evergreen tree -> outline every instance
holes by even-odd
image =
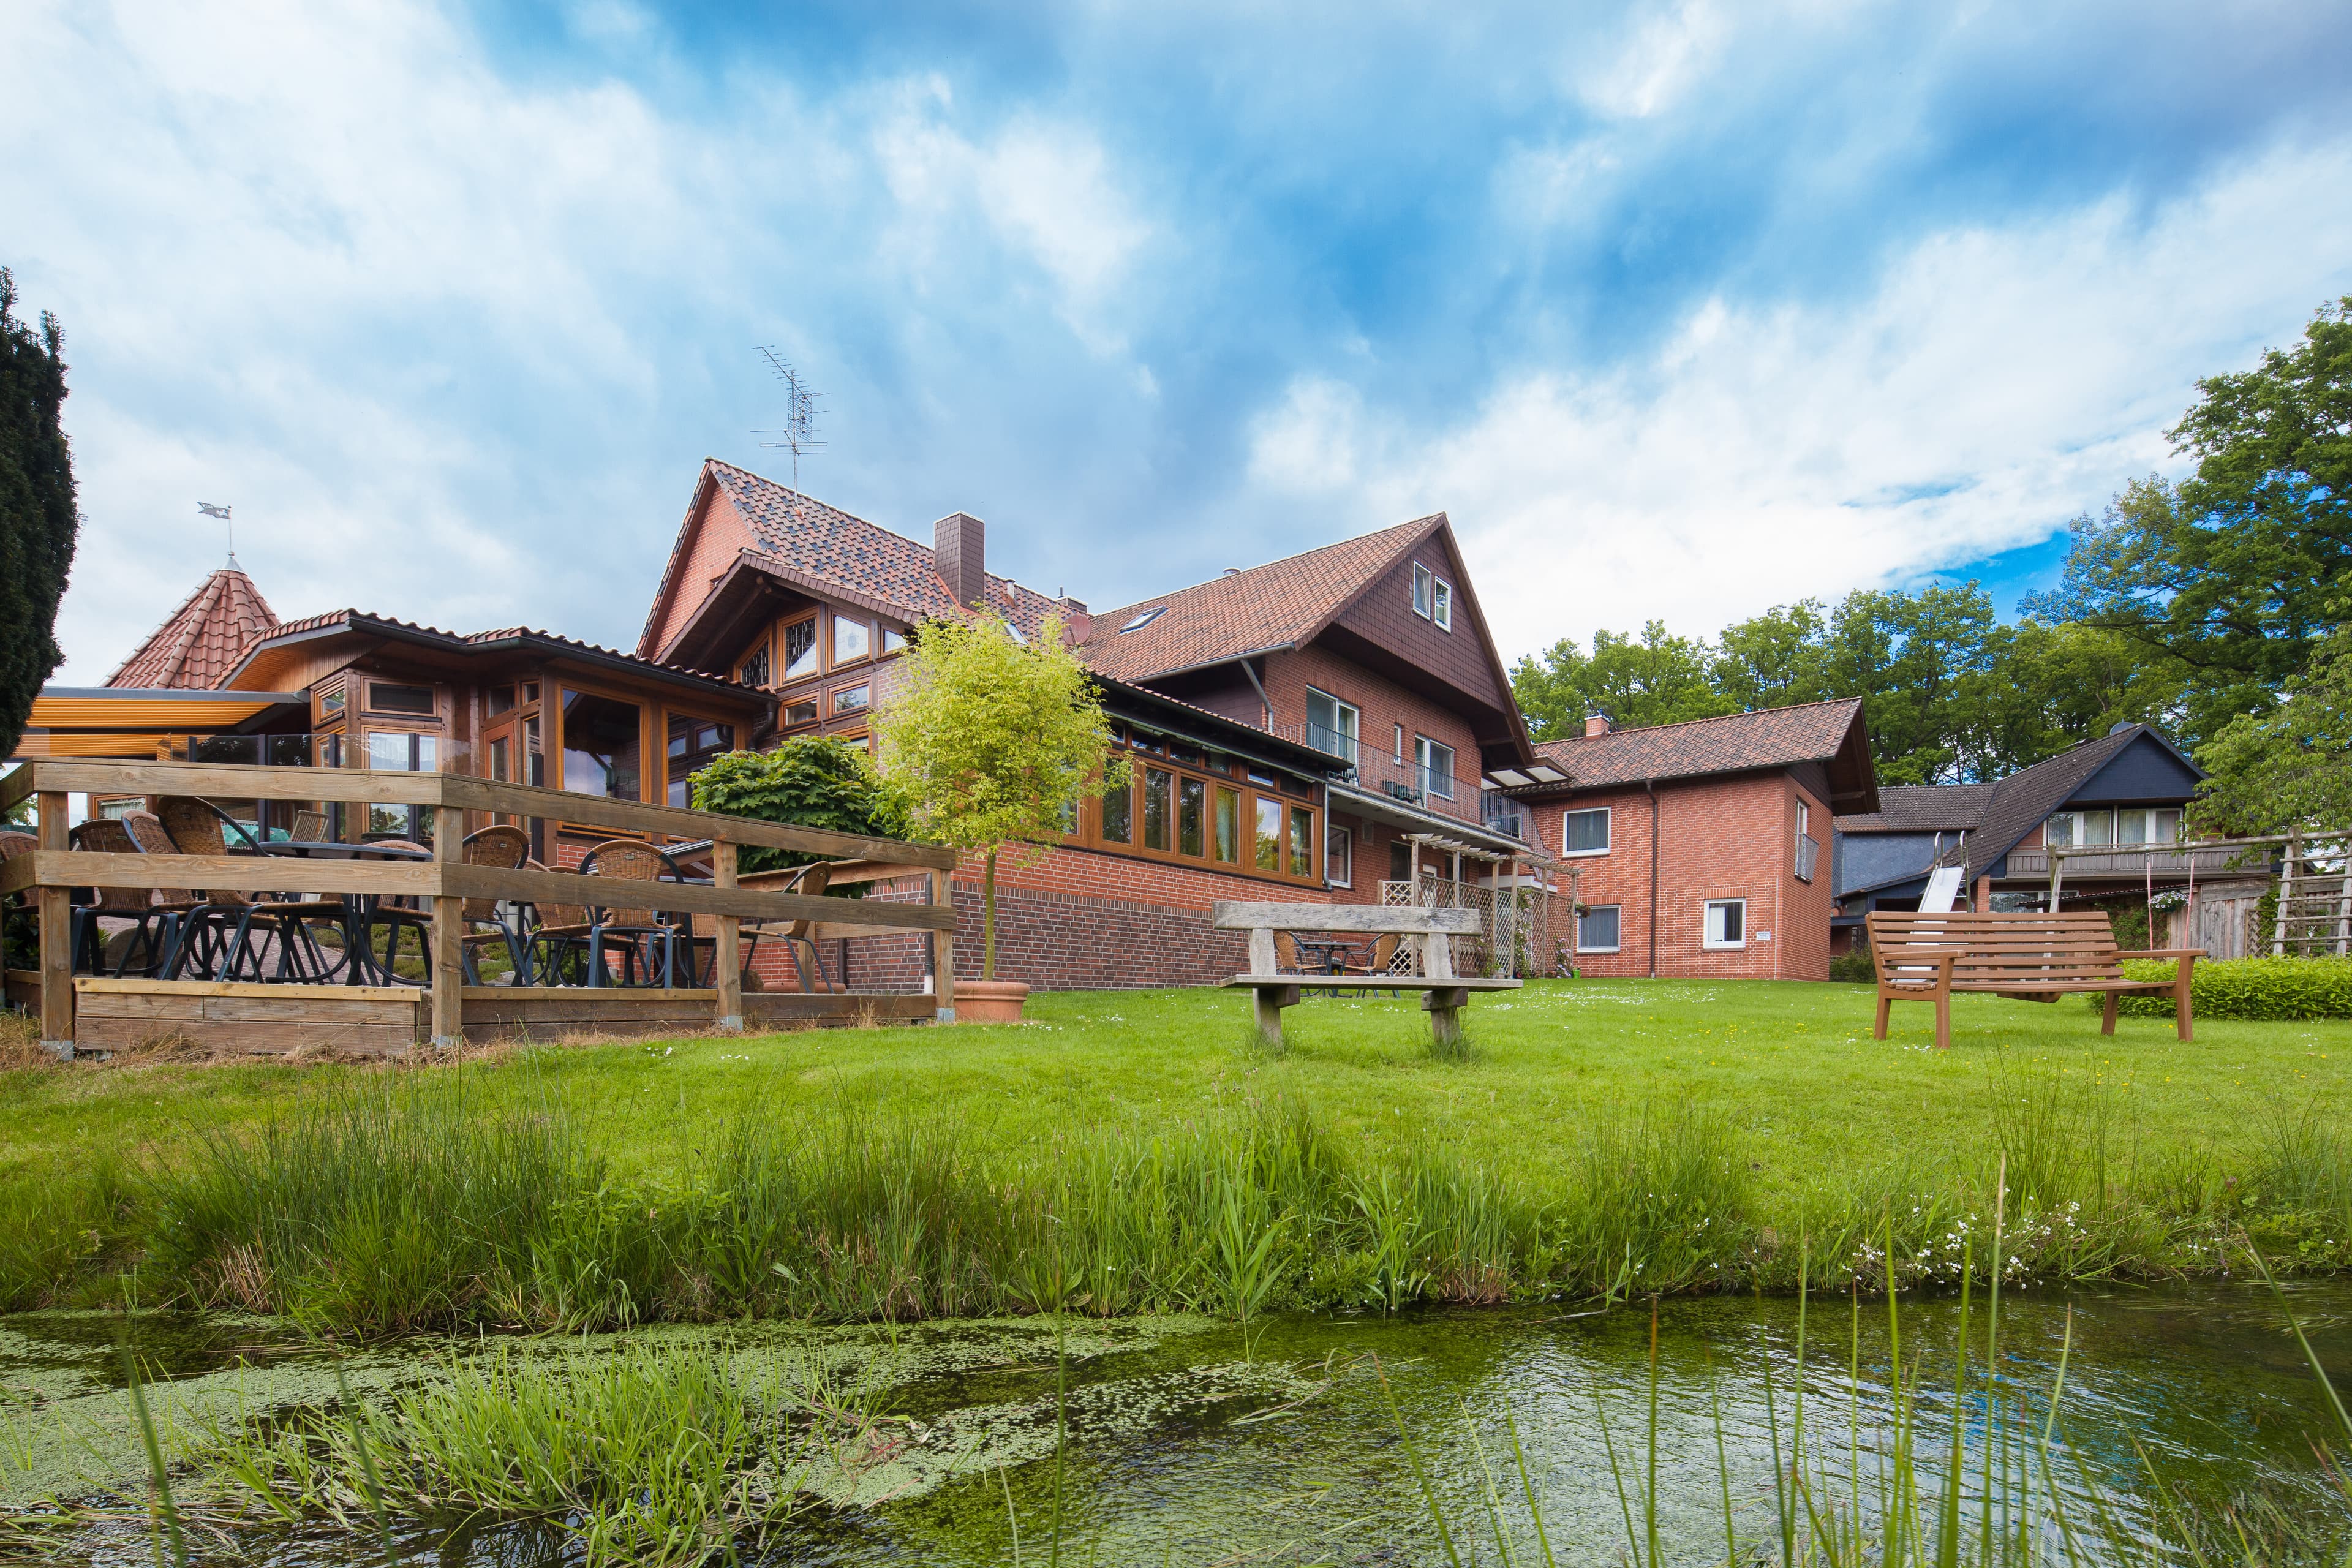
[[[12,273],[0,268],[0,757],[13,752],[27,721],[34,698],[64,657],[53,636],[56,616],[73,558],[79,521],[69,447],[59,420],[67,392],[61,327],[52,313],[42,314],[39,332],[14,319],[15,288]]]

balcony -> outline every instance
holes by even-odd
[[[2272,845],[2231,845],[2189,846],[2147,844],[2091,847],[2097,852],[2069,851],[2063,858],[2065,881],[2188,877],[2192,870],[2198,878],[2268,877],[2275,847]],[[2052,857],[2045,848],[2021,848],[2008,853],[2004,880],[2049,880]]]
[[[1809,883],[1813,880],[1820,847],[1819,842],[1807,836],[1801,836],[1797,838],[1794,869],[1796,879]]]

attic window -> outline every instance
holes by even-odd
[[[1137,615],[1121,626],[1120,635],[1133,632],[1150,624],[1164,613],[1166,605],[1153,607]]]
[[[1008,620],[1003,624],[1008,637],[1013,643],[1025,645],[1027,639],[1018,625]]]

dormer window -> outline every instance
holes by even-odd
[[[1153,607],[1139,613],[1131,618],[1120,627],[1120,635],[1134,632],[1149,625],[1165,612],[1166,605]]]

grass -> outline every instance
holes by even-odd
[[[1271,1057],[1246,1043],[1246,1000],[1204,992],[1041,995],[1026,1028],[850,1030],[503,1053],[419,1070],[329,1065],[29,1067],[0,1075],[0,1308],[58,1300],[184,1299],[291,1311],[327,1332],[387,1333],[456,1321],[558,1327],[751,1313],[898,1318],[1027,1310],[1065,1299],[1093,1313],[1181,1304],[1246,1319],[1284,1307],[1744,1287],[1792,1290],[1803,1268],[1822,1279],[1950,1280],[1985,1223],[1995,1166],[2011,1170],[2011,1279],[2220,1269],[2220,1238],[2243,1224],[2292,1270],[2332,1270],[2352,1258],[2352,1024],[2208,1023],[2184,1046],[2159,1022],[2128,1020],[2108,1039],[2074,1010],[1959,997],[1952,1052],[1928,1050],[1928,1011],[1898,1009],[1895,1038],[1872,1041],[1866,988],[1767,983],[1545,983],[1473,1008],[1478,1049],[1467,1061],[1436,1060],[1411,1003],[1311,1001],[1287,1013],[1288,1050]]]

